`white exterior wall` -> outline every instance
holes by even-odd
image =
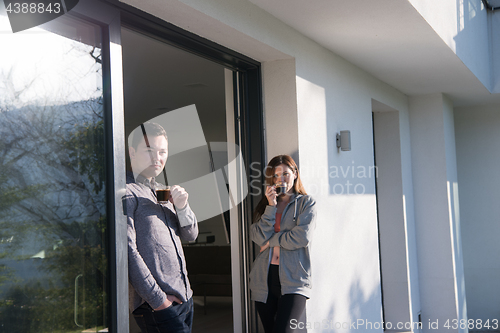
[[[458,178],[460,189],[460,210],[464,260],[465,282],[467,300],[468,318],[476,320],[480,318],[484,324],[489,319],[491,325],[493,319],[499,319],[500,307],[500,285],[497,280],[500,273],[500,249],[498,245],[500,237],[500,206],[498,202],[500,195],[500,178],[498,178],[500,161],[500,107],[476,107],[474,108],[456,108],[455,113],[455,126],[457,150]]]
[[[463,258],[461,244],[458,200],[457,171],[453,114],[452,103],[441,94],[410,98],[411,143],[416,214],[415,212],[419,271],[420,298],[422,307],[423,332],[431,332],[436,330],[429,323],[437,323],[436,328],[443,330],[446,323],[453,327],[453,320],[467,320],[463,266]],[[462,332],[467,330],[459,327],[448,331]]]
[[[366,330],[366,323],[379,323],[382,321],[376,209],[374,178],[369,171],[374,162],[371,110],[371,98],[375,97],[406,114],[400,122],[407,120],[407,100],[405,96],[323,49],[304,45],[303,49],[310,52],[297,57],[297,88],[299,127],[299,152],[304,182],[318,202],[318,226],[313,246],[313,296],[308,306],[308,320],[315,324],[327,320],[340,324],[360,321],[365,324],[354,330],[348,327],[338,330],[313,330],[344,332]],[[351,130],[352,152],[338,152],[335,143],[335,134],[341,130]],[[405,185],[411,192],[411,175],[406,172]],[[407,140],[400,145],[410,145]],[[418,304],[418,294],[413,300]],[[407,159],[404,167],[410,167]],[[408,132],[407,124],[403,131]],[[311,49],[318,50],[311,54]]]
[[[283,114],[297,114],[296,91],[295,59],[285,59],[283,60],[267,61],[262,64],[263,90],[271,92],[263,95],[263,102],[265,106],[265,136],[266,142],[279,142],[279,145],[269,146],[266,152],[267,161],[274,156],[281,154],[287,154],[291,156],[298,162],[298,117],[283,117]],[[288,138],[285,140],[281,139],[284,137]]]

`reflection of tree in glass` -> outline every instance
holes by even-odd
[[[78,312],[76,322],[87,328],[105,324],[107,311],[106,278],[106,239],[104,151],[104,131],[102,98],[91,98],[78,102],[66,103],[62,101],[38,102],[15,107],[7,102],[0,104],[0,220],[0,330],[8,332],[52,332],[74,330],[78,329],[75,319],[75,279],[78,286]],[[93,50],[92,57],[97,55]],[[18,96],[23,92],[17,91]]]

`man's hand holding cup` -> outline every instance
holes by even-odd
[[[188,200],[188,194],[184,188],[178,185],[174,185],[170,187],[170,202],[172,202],[177,209],[182,209],[186,207]]]

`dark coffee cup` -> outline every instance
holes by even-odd
[[[287,187],[285,182],[278,182],[275,187],[276,189],[276,193],[278,196],[286,193]]]
[[[166,188],[168,189],[160,189],[156,190],[157,201],[160,202],[166,202],[169,200],[170,196],[170,188]]]

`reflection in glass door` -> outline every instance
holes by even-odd
[[[4,51],[0,57],[0,332],[107,332],[108,323],[107,260],[107,227],[105,193],[104,131],[102,79],[101,32],[99,27],[66,16],[58,19],[59,28],[52,28],[53,33],[35,27],[24,33],[11,34],[7,16],[0,16],[0,31],[0,40]]]
[[[230,213],[227,208],[241,203],[235,198],[231,204],[228,190],[236,198],[235,188],[230,189],[226,184],[229,176],[237,179],[234,183],[241,182],[232,163],[236,158],[235,124],[233,88],[233,71],[219,64],[124,27],[122,33],[125,110],[125,126],[127,135],[142,123],[149,121],[156,122],[165,128],[168,138],[168,159],[165,167],[167,179],[161,174],[155,179],[163,184],[183,186],[189,194],[189,203],[198,218],[199,235],[195,241],[182,243],[190,285],[193,291],[194,309],[193,332],[216,333],[239,332],[242,320],[240,270],[239,234],[241,220],[235,208]],[[130,324],[130,333],[141,332],[132,317]],[[222,176],[221,170],[228,170],[225,178],[210,177],[217,173]],[[221,180],[214,186],[208,180]]]

